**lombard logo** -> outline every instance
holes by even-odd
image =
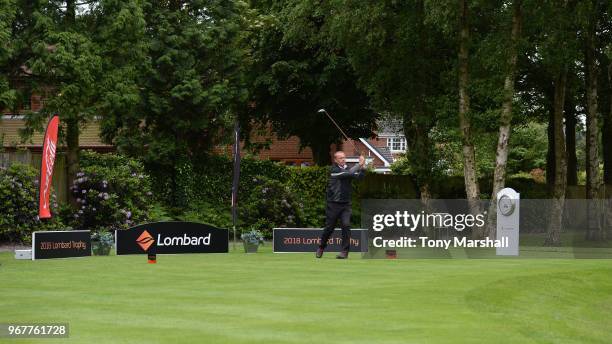
[[[136,241],[141,248],[146,252],[149,248],[155,241],[154,239],[147,230],[144,230],[140,236],[136,239]]]
[[[211,241],[211,233],[205,236],[188,236],[186,233],[181,236],[168,236],[162,237],[162,235],[158,233],[157,243],[158,241],[158,246],[209,246]]]

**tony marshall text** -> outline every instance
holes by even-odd
[[[372,242],[374,247],[381,248],[414,248],[418,247],[431,248],[438,248],[449,249],[451,246],[455,248],[504,248],[509,246],[509,242],[507,236],[499,240],[494,240],[487,237],[484,239],[475,240],[464,237],[455,237],[452,239],[429,239],[429,237],[420,237],[416,238],[408,237],[401,237],[397,239],[383,239],[383,237],[375,237]]]

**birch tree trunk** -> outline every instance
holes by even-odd
[[[471,214],[478,214],[480,211],[479,197],[480,193],[476,172],[475,152],[471,134],[471,126],[469,117],[470,103],[468,88],[469,73],[468,66],[469,54],[468,50],[469,38],[468,11],[467,0],[461,0],[459,3],[460,7],[459,30],[459,51],[458,55],[459,69],[458,83],[459,89],[459,121],[462,138],[462,145],[465,189]],[[474,236],[480,237],[484,234],[473,232]]]
[[[563,217],[563,211],[565,203],[566,185],[566,155],[565,138],[563,125],[564,113],[564,99],[566,90],[567,72],[567,66],[563,66],[557,74],[555,81],[554,106],[554,116],[553,120],[555,160],[555,171],[553,193],[549,224],[547,230],[547,237],[545,241],[545,245],[552,246],[559,246],[561,242],[560,235]]]
[[[600,221],[601,214],[599,204],[597,200],[600,196],[601,182],[599,171],[599,128],[597,114],[597,83],[598,71],[596,58],[595,33],[596,17],[592,15],[587,28],[585,38],[585,73],[587,109],[586,116],[586,188],[588,207],[588,215],[589,219],[587,227],[586,240],[599,240],[605,237]]]
[[[496,158],[491,199],[488,211],[488,233],[489,237],[494,238],[496,234],[496,201],[497,193],[505,187],[506,168],[508,155],[508,143],[511,131],[512,109],[515,90],[515,82],[516,68],[518,56],[518,45],[521,32],[522,21],[521,4],[521,0],[515,0],[513,8],[510,55],[509,57],[507,74],[504,83],[504,97],[500,119],[498,142],[496,152]]]
[[[555,113],[554,106],[550,106],[547,110],[548,114],[547,136],[548,142],[548,147],[546,159],[546,183],[550,190],[554,189],[555,173],[555,146],[554,123],[554,115]],[[555,102],[554,101],[554,90],[553,95],[548,99],[552,99],[551,103]]]
[[[604,168],[604,184],[608,185],[612,185],[612,61],[608,61],[608,68],[607,72],[608,76],[608,84],[610,85],[609,104],[608,114],[604,119],[604,126],[602,135]]]
[[[576,140],[576,127],[577,123],[575,105],[573,102],[573,98],[566,95],[565,108],[565,126],[567,158],[567,186],[574,186],[578,184],[577,167]]]
[[[605,233],[609,233],[612,229],[612,151],[612,60],[608,60],[608,75],[609,95],[609,107],[607,115],[604,119],[604,127],[602,136],[604,163],[604,187],[603,194],[604,196],[603,205],[606,212],[604,218],[603,229]]]

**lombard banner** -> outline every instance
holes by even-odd
[[[154,252],[160,254],[203,253],[228,253],[228,230],[215,227],[201,223],[173,221],[171,222],[160,222],[144,224],[133,227],[126,230],[116,230],[115,235],[117,255],[135,254],[145,254],[149,252]]]
[[[91,256],[91,242],[89,230],[73,230],[71,231],[49,231],[33,232],[32,237],[32,260],[43,259],[61,258],[78,257]]]
[[[294,253],[305,252],[312,253],[316,251],[320,244],[320,240],[323,230],[320,228],[273,228],[273,251],[276,253]],[[363,229],[351,229],[350,252],[366,252],[368,248],[367,245],[367,230]],[[327,252],[339,252],[342,250],[341,239],[341,229],[336,229],[328,241]]]
[[[49,120],[44,137],[41,164],[41,168],[39,186],[39,219],[51,218],[49,200],[52,182],[52,177],[56,155],[57,141],[59,121],[59,117],[56,115]]]
[[[612,258],[612,211],[612,199],[589,200],[581,199],[564,199],[560,213],[554,209],[559,205],[557,200],[547,199],[523,199],[513,190],[503,189],[493,205],[487,200],[481,200],[478,212],[471,212],[467,199],[430,199],[425,205],[420,199],[367,199],[362,201],[361,215],[362,227],[368,229],[368,251],[363,258],[388,258],[391,254],[397,258],[547,258],[608,258]]]

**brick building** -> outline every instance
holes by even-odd
[[[366,157],[367,162],[373,166],[375,171],[379,173],[389,173],[391,164],[403,153],[406,151],[406,141],[401,131],[396,129],[397,127],[386,121],[379,123],[379,128],[384,129],[374,138],[362,138],[348,142],[345,139],[340,145],[330,145],[330,155],[339,150],[345,151],[348,163],[354,163],[358,162],[358,151]],[[280,139],[273,133],[269,132],[269,137],[260,137],[252,140],[261,143],[270,140],[269,148],[260,150],[257,155],[261,159],[267,159],[294,166],[309,166],[314,164],[312,152],[308,147],[300,151],[300,143],[298,137],[292,136],[286,139]],[[214,149],[219,154],[231,155],[231,145],[219,146]]]
[[[345,141],[338,146],[334,145],[330,146],[330,154],[341,148],[347,153],[347,159],[349,163],[358,161],[358,156],[354,153],[353,144],[364,155],[378,173],[390,173],[390,166],[397,157],[406,150],[406,141],[401,131],[401,127],[396,121],[386,120],[379,123],[379,131],[375,138],[361,138],[357,140],[351,140],[352,144]],[[19,149],[25,149],[29,151],[38,153],[42,148],[43,133],[35,133],[28,142],[22,143],[19,134],[19,129],[25,127],[25,120],[22,114],[26,111],[39,111],[44,104],[43,97],[32,95],[21,100],[20,110],[15,114],[5,110],[0,119],[0,142],[4,151],[13,151]],[[258,152],[258,157],[296,166],[308,166],[314,164],[313,156],[310,147],[300,150],[299,139],[294,136],[281,140],[269,130],[268,136],[254,139],[255,142],[263,142],[269,139],[271,142],[268,149],[263,149]],[[94,121],[81,129],[80,138],[80,146],[84,149],[90,149],[101,152],[113,151],[114,147],[102,142],[99,136],[100,130],[98,123]],[[213,150],[219,154],[231,155],[231,146],[219,146]]]

